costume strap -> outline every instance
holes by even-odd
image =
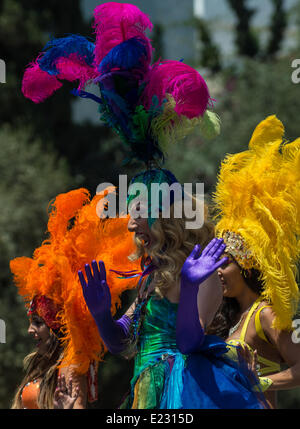
[[[260,372],[262,376],[265,376],[274,373],[280,372],[281,368],[280,364],[278,363],[265,358],[259,355],[257,357],[259,365],[260,364],[266,365],[264,367],[260,369]]]
[[[260,312],[265,308],[270,307],[272,306],[266,305],[257,310],[257,311],[255,315],[255,326],[257,335],[263,340],[270,344],[271,344],[269,340],[267,338],[265,334],[261,325],[260,318]]]
[[[250,310],[249,311],[243,326],[240,337],[240,341],[245,341],[246,332],[248,327],[249,322],[254,312],[257,308],[261,301],[261,298],[258,298],[253,304]]]

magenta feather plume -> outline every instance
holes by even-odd
[[[49,97],[57,90],[63,85],[55,76],[50,75],[46,72],[40,69],[38,62],[32,62],[25,71],[22,82],[22,91],[25,97],[30,99],[36,103],[40,103]]]
[[[175,110],[178,115],[184,115],[190,119],[194,117],[203,116],[207,108],[210,101],[209,91],[205,81],[201,75],[194,69],[190,66],[178,61],[166,60],[167,61],[158,62],[153,65],[147,76],[147,85],[143,94],[142,102],[146,109],[150,108],[154,96],[158,97],[160,106],[168,93],[174,98],[176,104]]]
[[[104,57],[116,46],[134,37],[137,37],[146,41],[148,46],[149,53],[152,54],[152,49],[150,40],[145,34],[147,29],[152,30],[153,26],[148,16],[141,11],[138,7],[130,4],[112,2],[100,5],[94,9],[94,25],[96,37],[95,50],[94,52],[96,64],[100,64]]]
[[[57,78],[68,81],[73,82],[71,81],[79,80],[79,84],[78,89],[82,89],[86,84],[89,81],[96,78],[98,76],[98,72],[95,68],[84,63],[77,54],[73,53],[67,58],[61,57],[56,60],[56,67],[59,72],[57,75]]]

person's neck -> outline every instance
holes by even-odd
[[[239,304],[240,308],[240,312],[243,313],[249,309],[255,301],[259,298],[259,294],[256,293],[252,291],[248,288],[244,288],[246,289],[238,296],[236,298]]]

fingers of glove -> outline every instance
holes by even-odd
[[[226,248],[226,244],[224,243],[222,243],[215,251],[214,255],[213,256],[217,259],[223,254]]]
[[[85,270],[88,282],[88,283],[92,283],[94,279],[93,276],[90,265],[89,264],[85,264]]]
[[[210,248],[207,253],[207,256],[215,256],[215,254],[220,248],[223,244],[223,239],[217,239],[213,245]],[[222,251],[223,253],[224,249],[224,247]]]
[[[200,244],[196,244],[193,249],[189,256],[189,258],[196,259],[198,258],[201,251],[201,246]]]
[[[215,270],[222,266],[223,264],[228,262],[228,257],[224,256],[226,257],[224,257],[220,260],[215,263],[214,268]]]
[[[102,290],[104,295],[104,299],[106,300],[107,303],[111,298],[111,296],[109,287],[105,280],[102,280],[101,283]]]
[[[78,276],[83,289],[84,290],[87,286],[87,284],[85,280],[84,275],[82,272],[83,271],[78,271]]]
[[[218,240],[219,239],[215,238],[213,239],[212,239],[208,245],[204,248],[202,253],[201,256],[204,256],[208,254],[208,253],[215,244],[216,244]]]
[[[93,260],[91,265],[92,265],[94,277],[97,282],[100,282],[101,280],[100,271],[96,260]]]
[[[105,265],[103,261],[99,261],[100,276],[100,280],[106,282],[106,272]]]

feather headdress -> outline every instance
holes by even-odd
[[[106,349],[101,339],[96,325],[85,303],[77,273],[93,260],[103,260],[107,268],[107,277],[112,299],[112,314],[115,314],[117,308],[120,304],[121,293],[125,290],[136,286],[136,278],[120,280],[113,271],[108,269],[116,268],[122,271],[139,270],[139,262],[130,262],[127,257],[134,251],[132,235],[127,229],[128,218],[115,218],[101,219],[97,213],[97,207],[101,202],[104,195],[96,195],[92,200],[87,190],[83,188],[58,195],[50,208],[48,227],[49,237],[36,249],[32,258],[24,257],[16,258],[9,263],[19,293],[24,299],[27,306],[36,297],[46,296],[59,310],[56,316],[60,326],[60,338],[64,347],[64,357],[61,366],[73,365],[78,373],[87,373],[91,361],[102,361]]]
[[[227,247],[226,251],[232,254],[240,265],[246,269],[254,268],[260,271],[264,287],[262,297],[271,303],[276,316],[273,326],[279,329],[287,329],[291,328],[292,317],[295,315],[299,301],[299,290],[296,282],[297,270],[297,264],[300,254],[300,137],[292,142],[284,141],[284,126],[275,116],[269,116],[257,126],[250,141],[248,150],[234,155],[227,155],[221,166],[214,198],[218,222],[215,229],[219,237],[223,237]]]
[[[163,162],[168,144],[183,138],[197,126],[201,128],[205,137],[212,137],[219,133],[220,125],[217,115],[207,109],[213,104],[205,81],[195,69],[179,61],[159,61],[151,66],[153,48],[146,34],[147,29],[151,31],[153,26],[148,16],[133,5],[113,2],[109,2],[95,7],[94,16],[95,43],[81,36],[73,35],[50,41],[39,56],[26,70],[23,78],[22,89],[24,95],[37,103],[42,102],[62,86],[61,80],[78,81],[78,87],[72,91],[74,95],[94,100],[98,103],[101,120],[118,134],[126,146],[128,153],[127,162],[134,158],[147,164],[154,160],[159,163]],[[91,82],[98,86],[100,93],[99,97],[84,90],[85,85]]]

